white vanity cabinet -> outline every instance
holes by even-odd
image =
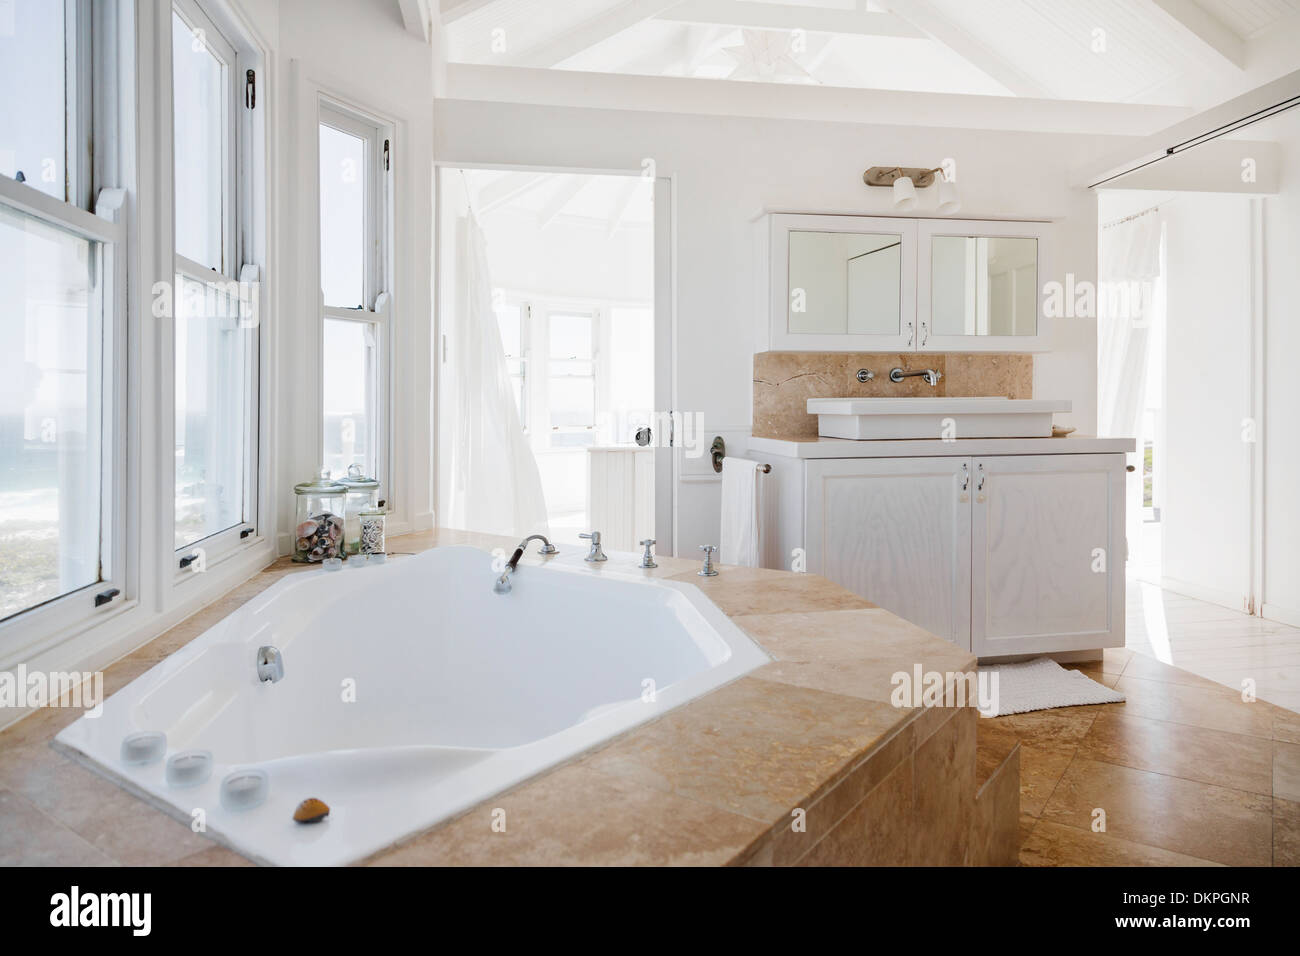
[[[750,450],[772,464],[770,492],[778,497],[777,519],[766,554],[771,566],[788,567],[785,557],[802,547],[807,570],[824,576],[925,629],[977,654],[981,659],[1090,650],[1124,644],[1125,598],[1124,453],[1133,443],[1118,439],[975,439],[946,443],[928,440],[879,442],[788,442],[754,438]],[[841,449],[857,452],[851,457],[830,457]]]

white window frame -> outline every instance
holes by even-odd
[[[318,360],[320,388],[318,396],[317,462],[324,460],[324,321],[328,319],[359,323],[368,327],[374,357],[371,389],[375,420],[372,425],[374,476],[380,484],[376,495],[392,503],[396,500],[392,486],[394,444],[390,431],[392,400],[392,366],[391,349],[393,322],[392,281],[393,163],[393,125],[322,93],[318,98],[317,121],[314,128],[317,155],[315,205],[317,243],[316,250],[320,354]],[[367,144],[364,239],[367,252],[363,265],[363,301],[357,309],[326,304],[320,279],[320,223],[319,214],[321,190],[319,179],[319,129],[322,124],[359,138]]]
[[[126,192],[95,181],[95,172],[106,173],[115,165],[101,159],[116,150],[119,133],[107,123],[94,123],[92,88],[114,85],[120,67],[114,46],[92,41],[117,25],[116,9],[107,4],[95,5],[89,0],[65,0],[65,197],[62,201],[30,185],[0,175],[0,203],[15,212],[95,243],[99,278],[95,293],[100,315],[97,329],[100,336],[98,369],[88,369],[88,375],[98,375],[100,400],[100,492],[99,575],[96,581],[15,613],[0,622],[0,657],[28,657],[93,624],[104,621],[134,604],[136,579],[127,546],[132,511],[128,491],[128,330]]]
[[[228,137],[224,149],[221,264],[216,271],[175,252],[174,195],[171,203],[168,233],[172,236],[173,273],[198,282],[229,288],[231,283],[239,283],[241,308],[265,308],[265,302],[248,302],[243,292],[261,281],[261,269],[254,261],[256,215],[253,182],[263,169],[254,156],[255,118],[244,99],[246,70],[253,69],[260,76],[261,54],[250,43],[220,26],[203,0],[171,0],[166,9],[165,38],[170,51],[173,10],[193,29],[203,29],[207,46],[228,71],[222,126]],[[262,468],[260,463],[262,413],[261,404],[261,325],[246,337],[243,508],[243,521],[181,547],[175,546],[175,506],[174,431],[167,452],[168,474],[166,480],[172,492],[167,524],[174,559],[173,584],[180,584],[195,578],[194,571],[208,568],[254,545],[261,529]],[[171,400],[175,401],[175,334],[174,325],[167,353],[171,367]],[[168,70],[166,99],[169,117],[175,107],[171,74]],[[175,288],[172,295],[178,300],[184,289]],[[166,124],[174,137],[173,124]]]

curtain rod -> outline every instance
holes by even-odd
[[[1135,213],[1110,221],[1101,224],[1101,228],[1106,229],[1134,220],[1159,211],[1161,205],[1166,203],[1161,203]],[[1167,202],[1173,201],[1169,199]]]

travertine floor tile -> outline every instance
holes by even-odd
[[[0,788],[0,866],[114,866],[113,860],[76,833],[44,814],[21,796]]]
[[[1300,802],[1300,744],[1278,741],[1274,741],[1273,746],[1272,773],[1272,793],[1276,796],[1294,802]]]
[[[1150,718],[1234,733],[1270,738],[1277,708],[1263,701],[1244,702],[1240,694],[1226,687],[1210,686],[1194,686],[1123,676],[1115,687],[1127,696],[1123,713],[1133,716]]]
[[[1272,742],[1265,739],[1132,716],[1118,711],[1099,715],[1078,749],[1078,757],[1136,768],[1229,788],[1263,794],[1272,794]]]
[[[1300,803],[1274,797],[1273,802],[1273,866],[1300,866]]]
[[[1217,866],[1221,864],[1118,838],[1108,833],[1096,833],[1041,820],[1021,845],[1020,862],[1025,866],[1147,866],[1163,867]]]
[[[1105,811],[1106,832],[1117,838],[1230,865],[1268,865],[1272,855],[1271,797],[1076,757],[1066,772],[1044,810],[1041,819],[1091,832],[1095,809]]]

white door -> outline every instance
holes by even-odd
[[[1068,651],[1124,645],[1124,455],[1042,455],[973,458],[971,650],[981,657]]]
[[[966,649],[970,646],[971,537],[970,530],[971,460],[952,458],[845,459],[809,461],[807,465],[805,529],[809,571],[820,574],[913,623]]]

